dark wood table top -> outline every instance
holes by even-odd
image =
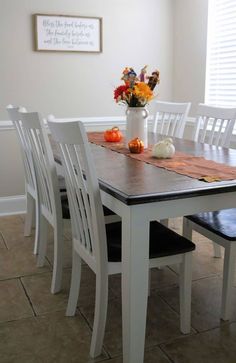
[[[126,156],[103,147],[91,144],[94,159],[101,189],[114,196],[128,205],[145,203],[206,195],[236,191],[236,180],[216,182],[209,183],[195,179],[145,163],[145,162],[135,160]],[[205,144],[195,143],[188,140],[173,138],[176,150],[198,156],[203,156],[207,159],[213,160],[220,163],[224,163],[232,166],[236,166],[236,150],[212,146]],[[153,144],[161,139],[161,137],[149,132],[149,143]]]

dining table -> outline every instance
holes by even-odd
[[[148,297],[149,263],[149,227],[150,221],[184,216],[200,212],[231,208],[236,206],[236,180],[221,180],[209,182],[190,177],[131,157],[120,152],[91,142],[91,148],[99,181],[103,204],[121,217],[122,221],[122,321],[123,357],[123,363],[142,363],[144,359],[145,335]],[[236,150],[224,148],[177,138],[172,138],[176,151],[195,156],[202,156],[206,159],[231,166],[236,166]],[[164,137],[150,132],[148,138],[149,145],[153,145]],[[158,244],[158,234],[156,238]]]

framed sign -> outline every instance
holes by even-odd
[[[35,22],[35,29],[36,45],[35,50],[40,51],[57,51],[80,52],[102,52],[102,19],[95,17],[86,17],[59,15],[34,14]]]

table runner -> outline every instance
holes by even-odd
[[[144,152],[140,154],[135,154],[131,153],[124,145],[124,143],[114,143],[106,142],[103,137],[103,132],[88,132],[88,138],[89,142],[99,145],[120,153],[137,160],[143,161],[152,165],[172,171],[190,177],[208,182],[228,180],[232,180],[236,179],[236,167],[227,166],[227,165],[210,160],[205,159],[203,156],[195,156],[188,154],[176,151],[174,157],[170,159],[157,159],[152,156],[152,146],[149,146],[149,148],[144,150]]]

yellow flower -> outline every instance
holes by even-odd
[[[134,87],[133,92],[132,90],[133,95],[139,99],[145,99],[146,101],[150,101],[153,97],[153,93],[152,91],[146,83],[142,82],[139,82],[135,84]]]

